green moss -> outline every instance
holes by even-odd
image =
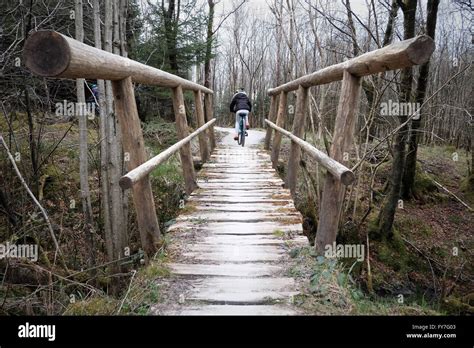
[[[406,271],[408,260],[406,248],[402,240],[399,235],[398,231],[394,227],[392,238],[388,239],[383,238],[381,242],[377,244],[377,248],[378,256],[379,260],[394,270],[400,272]]]
[[[367,218],[367,231],[369,235],[369,237],[373,240],[378,240],[380,239],[379,226],[379,220],[378,216],[379,212],[377,211],[373,211]]]
[[[335,260],[322,257],[316,257],[310,247],[301,247],[295,259],[287,274],[302,279],[310,279],[303,282],[300,294],[294,296],[294,304],[308,314],[331,315],[337,314],[342,315],[434,315],[441,314],[425,302],[415,298],[411,301],[405,300],[405,304],[398,303],[396,296],[387,296],[367,295],[351,280],[354,275],[354,268],[350,268]],[[403,248],[397,239],[390,246],[392,251]],[[374,276],[379,275],[374,272]]]
[[[119,300],[114,299],[110,297],[95,297],[87,300],[75,301],[77,302],[69,304],[69,305],[63,315],[114,315],[119,307]]]
[[[416,168],[414,187],[414,191],[416,196],[428,195],[434,192],[438,192],[438,186],[434,182],[432,177],[427,173],[423,171],[419,163],[417,163]]]
[[[471,175],[463,179],[461,182],[460,188],[463,193],[466,200],[466,201],[473,205],[474,201],[474,173],[471,174]]]
[[[460,298],[453,296],[449,297],[442,302],[441,306],[448,314],[457,315],[470,315],[474,314],[474,292]]]
[[[443,259],[449,256],[449,251],[442,247],[437,245],[434,245],[430,250],[430,254],[432,254]]]
[[[181,213],[184,196],[184,181],[181,168],[177,158],[174,156],[154,170],[151,174],[152,191],[154,193],[158,217],[158,220],[162,223],[161,228],[165,229],[164,222],[172,220],[180,213]]]
[[[277,229],[273,231],[273,235],[279,238],[283,238],[285,236],[285,232],[279,229]]]
[[[169,277],[171,273],[168,267],[167,267],[161,262],[157,263],[153,263],[139,271],[140,276],[145,278],[146,279],[154,279],[162,277]]]
[[[191,214],[198,211],[198,210],[195,205],[191,204],[189,203],[191,202],[187,202],[185,206],[179,211],[180,216],[181,215],[185,214],[186,215]]]
[[[409,233],[415,233],[418,235],[429,236],[433,234],[432,227],[423,220],[418,218],[417,216],[401,215],[397,215],[394,223],[397,229],[402,233],[406,232]]]
[[[460,216],[456,215],[452,215],[448,216],[449,223],[450,222],[454,224],[457,225],[461,224],[463,220]]]

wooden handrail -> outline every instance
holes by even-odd
[[[310,87],[337,81],[342,80],[343,76],[343,71],[346,70],[354,76],[360,77],[390,70],[395,70],[412,66],[422,64],[428,61],[435,48],[435,43],[429,36],[421,35],[414,38],[391,44],[380,49],[366,53],[342,63],[330,66],[299,78],[274,88],[267,91],[270,96],[285,92],[297,90],[300,85],[304,87]]]
[[[351,170],[335,160],[309,143],[297,137],[290,132],[278,126],[272,122],[265,118],[265,122],[271,127],[282,134],[289,138],[294,142],[298,144],[301,148],[304,151],[314,158],[332,174],[336,178],[341,181],[345,185],[350,185],[355,180],[355,176]]]
[[[133,82],[151,85],[174,88],[180,86],[186,90],[200,91],[204,93],[213,94],[212,90],[193,82],[161,70],[118,55],[95,48],[54,31],[39,31],[30,35],[26,41],[23,55],[26,67],[36,74],[41,76],[61,78],[76,78],[114,80],[121,80],[131,75]]]
[[[119,182],[120,186],[124,189],[130,188],[136,183],[142,179],[157,167],[165,161],[172,155],[178,151],[185,145],[190,142],[193,138],[197,136],[203,132],[216,122],[216,119],[212,119],[212,120],[206,123],[195,131],[151,159],[143,163],[126,174],[127,175],[122,176]]]

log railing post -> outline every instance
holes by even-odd
[[[214,118],[213,101],[213,97],[211,93],[206,93],[204,97],[205,103],[204,102],[205,108],[205,119],[206,123],[210,121]],[[208,137],[209,139],[211,152],[213,151],[216,146],[216,143],[214,130],[214,126],[212,125],[208,130]]]
[[[178,138],[183,139],[189,135],[184,102],[183,90],[181,86],[172,89],[173,95],[173,105]],[[189,194],[197,188],[191,149],[190,144],[187,144],[180,149],[180,155],[185,183],[186,194]]]
[[[278,99],[278,95],[272,95],[271,98],[270,102],[269,113],[267,119],[271,121],[271,122],[275,122],[276,112],[277,103]],[[272,132],[272,128],[268,126],[267,127],[266,134],[264,144],[264,148],[265,150],[269,150],[270,146]]]
[[[296,109],[292,132],[297,138],[302,138],[304,130],[305,121],[305,117],[307,109],[308,95],[308,88],[300,86],[297,93]],[[301,147],[292,140],[288,165],[287,180],[287,187],[291,192],[293,196],[295,195],[296,183],[297,175],[298,171],[301,152]]]
[[[120,126],[124,150],[129,156],[128,169],[131,170],[143,163],[147,160],[141,126],[136,105],[134,91],[131,76],[124,79],[112,82],[115,105],[115,110],[118,118],[118,122]],[[140,234],[141,243],[145,253],[148,258],[152,257],[157,252],[157,244],[160,237],[160,233],[150,181],[148,176],[133,186],[133,201],[135,206],[137,217],[137,221]]]
[[[287,100],[288,93],[283,91],[280,95],[279,100],[278,112],[276,121],[276,125],[280,127],[284,126],[286,116]],[[276,169],[278,164],[279,154],[282,136],[279,132],[275,132],[272,147],[271,159],[273,167]]]
[[[357,77],[345,70],[343,74],[342,86],[334,128],[333,141],[330,151],[330,156],[335,160],[344,163],[348,157],[344,155],[349,149],[353,141],[356,118],[358,110],[360,94],[360,77]],[[345,185],[328,173],[326,176],[321,202],[319,218],[319,222],[317,230],[315,247],[318,253],[324,253],[326,245],[331,245],[336,239],[338,228],[338,224],[343,202],[345,190]]]
[[[196,112],[196,116],[198,127],[202,127],[205,123],[204,116],[204,112],[202,100],[202,94],[200,90],[194,92],[195,108]],[[200,133],[198,137],[199,138],[199,142],[201,158],[202,163],[208,162],[209,154],[209,150],[207,140],[205,133]]]

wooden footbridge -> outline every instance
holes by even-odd
[[[171,308],[168,314],[289,314],[296,313],[288,304],[299,289],[293,280],[284,274],[282,265],[287,257],[287,246],[305,242],[301,235],[301,216],[293,205],[300,155],[303,150],[328,170],[319,212],[318,231],[316,237],[316,250],[321,253],[325,246],[335,241],[346,187],[354,182],[354,175],[347,165],[348,154],[352,146],[362,77],[387,71],[400,69],[427,62],[434,49],[434,43],[427,35],[396,43],[315,72],[269,90],[270,108],[264,145],[244,148],[239,147],[217,146],[214,133],[213,92],[208,88],[152,67],[89,46],[53,31],[40,31],[32,34],[25,43],[24,53],[26,65],[36,75],[59,78],[79,78],[112,80],[115,108],[122,136],[124,150],[130,160],[127,164],[129,172],[120,179],[122,189],[131,189],[142,246],[149,259],[156,253],[160,233],[149,176],[151,171],[179,151],[188,198],[186,209],[169,230],[174,239],[185,238],[190,242],[184,244],[176,262],[170,265],[173,272],[191,285],[190,290],[182,294],[179,306]],[[134,96],[133,82],[171,88],[177,131],[180,141],[155,157],[147,159]],[[341,80],[342,85],[330,153],[326,154],[302,139],[308,100],[308,92],[311,87]],[[283,182],[274,169],[278,162],[282,135],[291,138],[291,146],[287,176]],[[183,90],[191,90],[194,94],[195,106],[198,129],[189,135],[184,104]],[[288,93],[297,91],[295,116],[291,133],[284,128],[287,110]],[[203,170],[196,176],[189,141],[198,136]],[[123,255],[123,246],[117,246],[117,255]]]

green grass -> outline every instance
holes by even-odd
[[[311,247],[303,247],[294,252],[295,263],[287,271],[287,275],[296,277],[303,282],[300,293],[295,298],[295,304],[308,314],[331,315],[430,315],[441,314],[423,300],[415,297],[404,297],[403,303],[399,303],[399,297],[395,294],[383,297],[372,294],[367,294],[353,278],[356,276],[354,271],[356,267],[354,263],[350,266],[333,259],[327,259],[321,256],[316,256]]]
[[[277,229],[273,231],[273,235],[279,238],[283,238],[285,236],[285,232],[279,229]]]
[[[119,298],[115,298],[105,295],[97,295],[70,303],[63,314],[68,315],[113,315],[117,314],[134,315],[145,315],[149,314],[150,307],[161,300],[162,296],[159,279],[171,277],[171,271],[166,267],[167,257],[165,253],[161,251],[149,265],[138,270],[132,282],[130,282],[131,278],[128,280],[129,284],[123,291]],[[129,287],[130,291],[126,294]]]

